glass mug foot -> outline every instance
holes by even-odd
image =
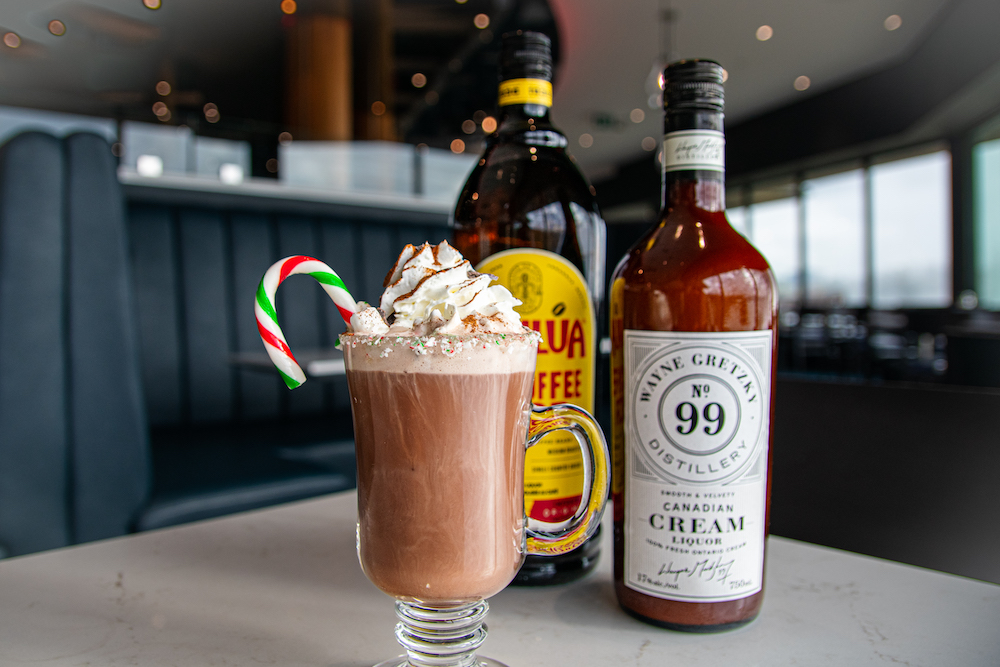
[[[502,663],[476,655],[476,650],[485,642],[486,632],[484,621],[489,608],[488,603],[483,601],[444,607],[432,607],[401,601],[395,603],[397,617],[400,619],[395,632],[398,641],[407,654],[380,663],[374,667],[507,667]]]

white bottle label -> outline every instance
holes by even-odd
[[[744,598],[762,590],[772,345],[772,331],[701,333],[624,330],[625,475],[624,504],[624,580],[627,587],[654,597],[691,602],[718,602]]]
[[[666,134],[663,143],[663,163],[666,171],[691,170],[725,171],[725,137],[723,132],[710,130],[683,130]]]

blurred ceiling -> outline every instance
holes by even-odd
[[[666,59],[703,57],[719,60],[727,70],[727,122],[733,124],[888,67],[907,57],[958,0],[629,0],[625,2],[597,0],[395,0],[396,113],[407,141],[443,146],[463,135],[460,124],[478,110],[491,111],[495,100],[495,67],[500,31],[521,27],[554,31],[559,53],[553,119],[569,135],[571,149],[593,180],[613,172],[618,165],[643,156],[642,139],[660,135],[661,115],[656,107],[655,71]],[[154,122],[155,83],[164,78],[173,82],[179,106],[189,111],[172,119],[215,135],[255,132],[275,139],[282,126],[283,27],[296,18],[282,13],[280,0],[144,0],[160,9],[149,10],[142,0],[3,0],[0,4],[0,32],[18,35],[17,49],[0,43],[0,104],[49,109]],[[299,0],[296,13],[344,11],[350,0]],[[207,125],[199,110],[205,102],[217,103],[221,115],[218,124]],[[420,91],[410,84],[411,75],[425,72],[429,83]],[[47,27],[54,18],[66,24],[65,35],[54,36]],[[473,26],[473,17],[483,12],[492,18],[486,30]],[[763,42],[756,36],[759,26],[771,27],[773,36]],[[887,30],[886,19],[894,15],[902,19],[898,28]],[[811,84],[804,90],[795,89],[796,78],[806,76]],[[436,104],[427,102],[431,89],[439,95]]]

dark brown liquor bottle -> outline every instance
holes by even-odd
[[[710,61],[690,60],[673,63],[665,69],[665,135],[663,145],[663,207],[659,222],[634,245],[616,268],[611,286],[613,488],[614,514],[614,581],[619,604],[631,615],[665,628],[702,632],[726,629],[751,621],[761,609],[770,488],[771,420],[776,351],[777,299],[775,279],[764,257],[728,224],[725,214],[722,66]]]
[[[486,150],[464,185],[454,211],[455,245],[479,271],[493,274],[523,302],[517,309],[526,325],[541,332],[544,340],[539,349],[533,394],[534,404],[572,403],[593,413],[597,351],[596,316],[604,289],[606,230],[590,186],[566,150],[567,138],[550,123],[552,63],[550,38],[540,33],[518,31],[504,36],[501,56],[499,97],[500,119],[496,132],[487,138]],[[525,470],[526,512],[530,522],[556,523],[572,517],[581,502],[584,479],[583,461],[574,437],[560,433],[551,435],[528,451]],[[554,584],[576,579],[593,569],[600,553],[597,534],[578,549],[558,557],[528,556],[513,583],[520,585]]]

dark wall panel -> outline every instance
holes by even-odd
[[[360,287],[360,296],[355,295],[358,299],[377,302],[383,290],[383,282],[386,274],[392,266],[392,262],[398,257],[399,248],[396,239],[397,234],[391,228],[366,224],[362,224],[361,229],[359,255],[362,261]]]
[[[187,364],[182,354],[180,298],[178,291],[178,259],[171,209],[155,206],[133,205],[128,210],[132,261],[132,273],[138,322],[144,391],[149,421],[152,426],[178,423],[186,418],[186,401],[182,394],[182,377]]]
[[[187,390],[190,397],[190,417],[193,422],[223,421],[234,417],[233,381],[228,360],[230,335],[228,309],[231,299],[227,286],[228,261],[225,240],[224,221],[221,214],[209,211],[185,210],[180,213],[179,222],[182,276],[182,296],[184,301],[187,360]]]
[[[233,310],[236,352],[260,352],[264,350],[256,325],[254,310],[254,295],[261,278],[269,266],[278,259],[274,244],[272,228],[267,216],[260,214],[236,214],[230,218],[230,230],[233,276]],[[255,370],[238,370],[239,413],[242,418],[265,419],[278,416],[281,402],[280,394],[285,388],[277,373],[266,373]]]
[[[1000,521],[1000,492],[994,472],[1000,467],[1000,452],[996,435],[1000,430],[1000,391],[923,386],[877,386],[782,379],[777,383],[775,409],[771,527],[774,534],[1000,583]]]

